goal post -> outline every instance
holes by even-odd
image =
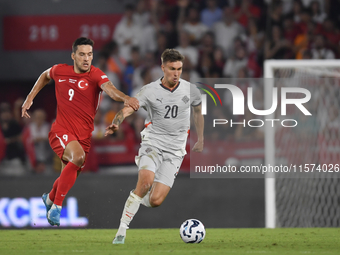
[[[340,60],[266,60],[264,64],[264,76],[265,80],[264,95],[264,103],[265,109],[270,109],[272,102],[272,91],[276,78],[292,78],[292,72],[306,85],[311,78],[317,80],[326,77],[340,78]],[[325,226],[335,226],[339,223],[339,219],[329,219],[325,216],[317,216],[326,218],[323,222],[314,224],[316,216],[309,215],[312,219],[312,223],[301,220],[302,216],[297,215],[293,221],[286,220],[287,224],[278,223],[278,215],[283,213],[277,211],[279,206],[277,201],[278,191],[283,202],[288,200],[281,197],[288,194],[287,187],[297,189],[290,192],[295,194],[296,204],[300,198],[297,192],[300,184],[292,183],[297,180],[289,180],[283,185],[277,186],[279,179],[273,174],[265,177],[265,228],[273,228],[282,226],[286,227]],[[274,166],[278,163],[276,157],[276,151],[277,147],[276,143],[278,134],[276,134],[276,130],[268,125],[265,128],[265,164]],[[303,189],[314,186],[318,193],[317,197],[326,197],[319,192],[326,192],[314,185],[329,185],[330,180],[326,183],[320,184],[320,182],[316,184],[311,181],[305,181],[306,185]],[[333,211],[339,212],[339,206],[334,208],[334,204],[339,202],[320,202],[328,205],[329,209],[322,209],[325,214],[334,215]],[[334,187],[331,196],[334,196],[334,201],[339,201],[337,198],[340,189],[336,187],[337,183],[330,183]],[[340,86],[330,84],[331,91],[338,92]],[[291,217],[289,210],[295,210],[295,208],[284,208],[289,212],[285,212],[285,219]],[[274,112],[271,116],[267,116],[268,119],[275,119]],[[311,203],[317,203],[316,199],[313,198]],[[315,149],[320,150],[320,145],[317,145]],[[284,192],[278,188],[284,187]],[[306,76],[309,80],[303,80]],[[306,143],[304,149],[309,145]],[[328,107],[325,104],[324,108]],[[314,152],[319,155],[319,152]],[[301,207],[298,211],[301,212]],[[286,133],[284,136],[288,136]],[[289,207],[291,205],[290,200]]]

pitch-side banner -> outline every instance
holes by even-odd
[[[156,209],[141,207],[131,226],[135,228],[177,228],[185,219],[198,218],[208,227],[253,228],[264,227],[264,187],[263,180],[259,179],[250,181],[245,179],[235,180],[197,180],[191,181],[188,176],[180,172],[176,179],[175,187],[168,195],[164,205]],[[85,173],[81,174],[67,196],[63,203],[59,228],[100,228],[114,229],[118,228],[123,208],[127,198],[137,181],[137,168],[134,175],[96,174]],[[41,198],[43,192],[49,192],[58,174],[49,176],[41,174],[32,175],[28,174],[20,177],[15,176],[2,176],[0,167],[0,230],[12,228],[58,228],[50,226],[46,218],[46,210]],[[219,193],[218,199],[232,204],[232,210],[224,203],[216,203],[216,189]],[[214,208],[214,217],[212,217],[209,208]],[[182,208],[177,212],[168,208]],[[204,196],[205,202],[201,203]],[[115,233],[113,229],[112,233],[113,237]]]
[[[72,44],[75,39],[82,36],[91,38],[95,41],[95,45],[97,49],[112,38],[113,32],[116,25],[118,23],[122,16],[121,14],[110,14],[106,15],[63,15],[29,16],[8,16],[3,18],[3,26],[4,50],[12,50],[16,51],[23,50],[70,50]]]

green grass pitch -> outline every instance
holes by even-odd
[[[0,230],[0,254],[70,254],[136,254],[140,255],[145,254],[149,255],[158,254],[260,254],[340,254],[340,228],[302,228],[291,229],[207,229],[205,238],[201,244],[186,244],[179,238],[179,229],[131,229],[127,231],[127,238],[124,245],[113,245],[112,242],[116,230],[100,229],[93,229],[65,230],[61,229],[23,230]]]

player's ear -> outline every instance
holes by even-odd
[[[164,73],[164,65],[162,63],[161,68]]]
[[[71,54],[72,61],[73,60],[75,60],[75,56],[73,55],[75,55],[73,51]]]

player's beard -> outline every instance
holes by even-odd
[[[82,73],[88,72],[90,70],[90,66],[92,65],[88,64],[88,68],[86,69],[83,68],[82,65],[80,65],[76,63],[76,65],[79,71]]]

